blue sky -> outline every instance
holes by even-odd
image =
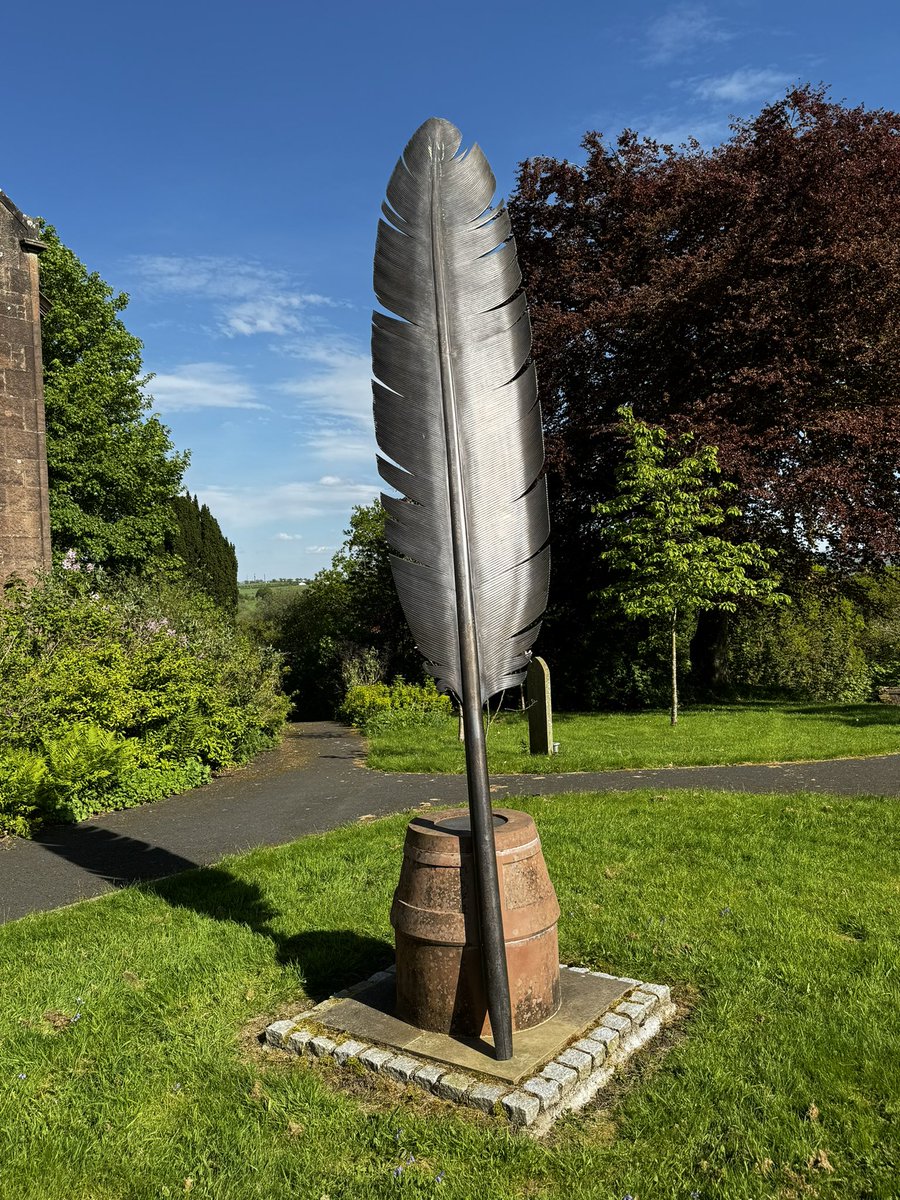
[[[551,3],[408,5],[167,0],[138,4],[51,1],[38,10],[6,6],[0,19],[4,48],[1,187],[27,214],[45,216],[88,266],[132,298],[124,321],[144,342],[149,391],[177,446],[193,451],[186,484],[208,503],[238,550],[241,578],[307,577],[326,564],[340,543],[351,507],[377,496],[368,355],[374,234],[386,180],[409,135],[428,115],[446,116],[481,144],[493,166],[501,195],[511,190],[518,161],[539,153],[578,160],[583,132],[597,128],[613,138],[624,126],[676,143],[693,134],[708,145],[727,137],[729,115],[749,115],[797,81],[828,82],[835,98],[898,109],[900,30],[894,4],[754,1],[727,3]]]

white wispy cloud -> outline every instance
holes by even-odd
[[[141,289],[150,296],[178,296],[209,301],[214,305],[218,331],[230,337],[264,334],[280,336],[307,332],[312,326],[310,311],[323,307],[340,307],[340,303],[317,292],[305,291],[285,272],[257,262],[224,256],[138,256],[133,261],[139,276]]]
[[[694,139],[707,149],[728,138],[733,118],[747,115],[754,106],[776,99],[797,76],[773,67],[756,68],[747,66],[722,75],[680,77],[672,79],[668,85],[670,92],[678,95],[678,102],[656,110],[592,113],[586,122],[588,126],[606,131],[610,143],[614,140],[612,131],[625,127],[635,130],[639,136],[653,138],[657,143],[680,147]]]
[[[282,532],[275,533],[276,540],[285,541],[299,541],[303,540],[304,535],[297,533]]]
[[[647,62],[657,64],[668,62],[680,57],[689,56],[705,46],[728,43],[735,35],[725,25],[722,19],[703,4],[683,3],[670,8],[648,25],[645,44]]]
[[[303,410],[329,421],[338,420],[366,428],[372,424],[371,360],[369,354],[339,342],[324,340],[297,347],[297,357],[312,369],[299,378],[284,381],[277,386],[279,391],[300,401]]]
[[[787,86],[792,77],[787,73],[767,68],[757,68],[743,67],[728,74],[691,81],[691,88],[694,94],[701,99],[731,104],[740,104],[768,98],[781,91]]]
[[[260,334],[268,334],[278,336],[300,332],[305,328],[302,312],[306,305],[299,297],[286,295],[276,297],[271,295],[246,300],[229,307],[223,314],[223,331],[232,336]]]
[[[320,462],[333,467],[338,465],[345,468],[360,464],[374,465],[376,450],[374,434],[374,426],[366,431],[361,426],[355,434],[344,429],[324,427],[305,432],[303,446],[308,455]]]
[[[341,341],[324,339],[295,347],[295,355],[303,365],[303,373],[276,385],[276,390],[295,401],[297,406],[293,415],[300,424],[302,446],[305,457],[326,469],[321,484],[329,487],[343,482],[345,476],[374,470],[376,450],[372,410],[371,361],[368,353]]]
[[[354,505],[371,503],[379,493],[379,485],[342,481],[336,486],[317,482],[299,481],[264,487],[256,486],[234,487],[212,484],[200,486],[196,489],[203,502],[207,503],[223,525],[237,529],[257,528],[271,522],[290,523],[321,517],[344,516]]]
[[[260,402],[252,385],[245,380],[230,365],[214,362],[198,362],[175,367],[171,372],[156,373],[148,385],[154,408],[162,412],[171,412],[204,409],[268,409],[268,405]]]

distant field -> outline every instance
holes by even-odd
[[[262,589],[271,589],[272,592],[282,594],[298,591],[304,585],[305,580],[294,579],[273,581],[257,580],[238,582],[239,614],[250,615],[256,612],[259,601],[258,595]]]

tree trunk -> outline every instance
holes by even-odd
[[[676,636],[677,618],[677,608],[673,613],[671,631],[671,688],[672,694],[670,724],[676,726],[678,719],[677,663],[677,640]]]

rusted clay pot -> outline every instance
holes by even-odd
[[[407,828],[402,869],[391,912],[396,944],[397,1015],[420,1029],[477,1036],[490,1032],[480,961],[480,943],[475,901],[475,879],[467,809],[413,818]],[[494,811],[494,829],[514,1030],[528,1029],[550,1018],[560,1006],[559,966],[557,928],[560,909],[547,872],[534,822],[526,813],[499,808]]]

